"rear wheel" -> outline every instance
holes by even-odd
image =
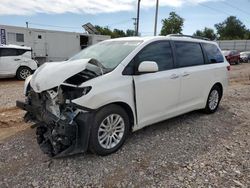
[[[16,75],[17,79],[21,80],[25,80],[26,78],[32,74],[32,70],[28,67],[20,67],[17,71]]]
[[[222,92],[220,87],[217,85],[215,85],[211,90],[208,96],[207,102],[204,111],[209,114],[209,113],[213,113],[217,110],[222,96]]]
[[[123,144],[124,143],[129,131],[129,118],[125,110],[119,106],[117,105],[110,105],[108,106],[103,108],[99,111],[97,113],[95,117],[91,132],[90,137],[89,149],[94,153],[98,154],[99,155],[107,155],[112,153],[118,150]]]

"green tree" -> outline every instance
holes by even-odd
[[[225,40],[242,39],[249,39],[250,33],[248,29],[246,29],[246,26],[238,19],[234,16],[229,16],[227,19],[222,22],[214,25],[217,30],[217,34],[219,35],[219,39]]]
[[[174,12],[170,12],[169,17],[167,19],[163,19],[162,22],[163,25],[161,30],[160,35],[177,34],[181,34],[182,32],[183,25],[184,23],[184,19],[178,15]]]
[[[107,27],[103,27],[96,25],[95,27],[100,34],[103,35],[110,35],[111,36],[112,35],[112,31]]]
[[[125,32],[123,30],[115,29],[114,29],[111,35],[111,38],[115,38],[124,37],[126,36]]]
[[[107,27],[103,27],[96,25],[95,27],[100,34],[103,35],[108,35],[112,37],[110,38],[116,38],[130,36],[134,36],[134,32],[135,33],[133,30],[129,30],[129,28],[126,32],[126,33],[122,30],[116,29],[112,30]]]
[[[131,36],[135,36],[135,31],[130,29],[127,29],[126,32],[126,36],[129,36],[127,37]]]
[[[207,38],[211,40],[215,40],[217,37],[213,29],[205,27],[203,30],[198,30],[192,35],[194,36],[198,36]]]

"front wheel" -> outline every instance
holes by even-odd
[[[123,144],[124,143],[129,131],[129,118],[125,110],[119,106],[117,105],[110,105],[108,106],[103,108],[99,111],[97,113],[95,116],[94,122],[91,130],[89,146],[90,151],[99,155],[107,155],[112,153],[118,150]]]
[[[213,113],[217,110],[222,96],[222,92],[220,87],[217,85],[215,85],[211,90],[208,96],[208,97],[205,109],[204,108],[205,113]]]
[[[16,75],[17,79],[21,80],[25,80],[26,78],[32,74],[32,72],[30,68],[28,67],[20,67],[17,71]]]

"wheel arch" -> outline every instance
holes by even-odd
[[[127,103],[119,101],[115,102],[113,102],[105,105],[100,108],[101,109],[110,105],[117,105],[124,109],[127,114],[129,118],[130,128],[129,126],[131,132],[132,130],[132,129],[135,123],[135,119],[134,114],[131,107]]]
[[[31,70],[32,72],[32,69],[28,66],[24,65],[20,65],[16,70],[16,75],[18,71],[18,70],[24,67],[25,68],[27,68]]]
[[[32,70],[29,66],[25,65],[20,65],[18,68],[17,66],[16,73],[17,76],[17,72],[20,71],[18,70],[24,67],[25,68],[27,68],[31,70],[32,72]]]
[[[220,92],[222,93],[220,93],[222,98],[223,94],[223,86],[220,82],[216,82],[213,86],[212,88],[216,86],[218,86],[220,88]]]

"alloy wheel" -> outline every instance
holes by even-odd
[[[111,114],[104,119],[99,127],[98,132],[98,141],[101,146],[102,147],[106,149],[111,149],[115,147],[119,144],[122,139],[124,135],[125,129],[125,124],[124,120],[120,115],[116,114]]]

